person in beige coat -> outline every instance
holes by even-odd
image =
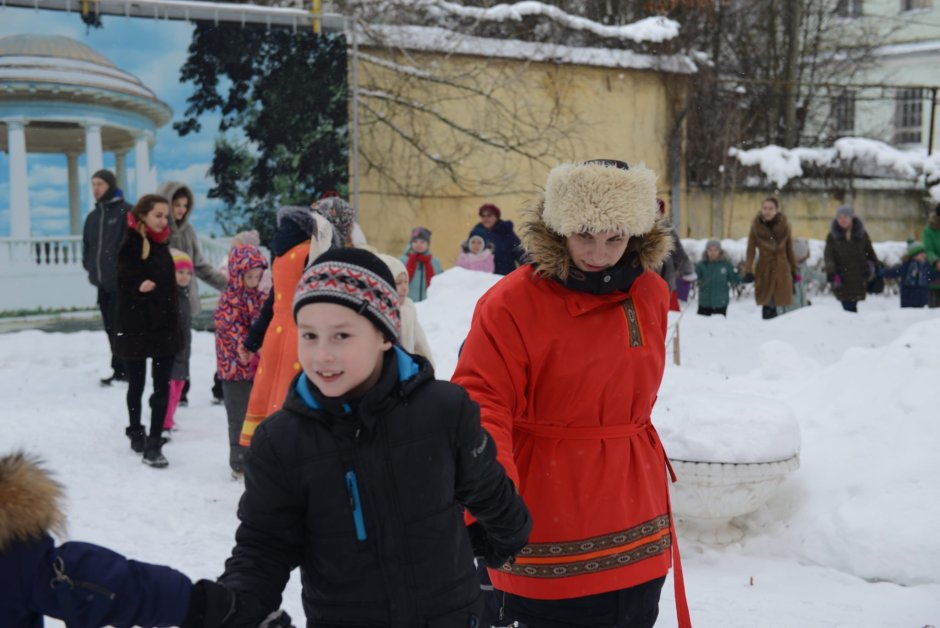
[[[195,276],[221,292],[226,287],[228,280],[227,275],[214,267],[202,257],[196,232],[189,220],[194,208],[194,195],[190,188],[181,182],[169,181],[158,185],[157,194],[170,201],[170,210],[169,222],[171,234],[169,243],[171,247],[182,251],[192,258]],[[193,282],[189,288],[189,298],[193,317],[202,310],[197,282]]]
[[[427,358],[433,369],[434,363],[431,349],[423,329],[418,320],[414,301],[408,297],[409,283],[407,270],[402,262],[398,258],[385,254],[379,254],[380,258],[388,267],[396,281],[396,288],[400,297],[401,331],[400,341],[401,347],[408,352]]]
[[[755,302],[762,307],[762,318],[770,319],[777,316],[777,307],[791,305],[793,298],[793,287],[795,276],[798,271],[789,224],[785,216],[779,209],[779,204],[775,198],[769,196],[762,203],[760,212],[754,218],[749,233],[746,252],[744,283],[755,282]]]

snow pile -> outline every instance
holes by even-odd
[[[802,164],[812,164],[823,167],[834,167],[845,166],[854,162],[875,167],[880,172],[889,173],[899,178],[917,180],[919,185],[929,186],[929,192],[933,200],[940,202],[940,160],[940,151],[927,156],[926,150],[921,148],[909,151],[903,151],[880,141],[858,137],[845,137],[836,140],[832,148],[816,148],[798,147],[789,149],[774,145],[746,150],[733,147],[729,149],[729,156],[734,157],[744,166],[758,166],[763,174],[779,188],[785,187],[789,180],[803,176]]]

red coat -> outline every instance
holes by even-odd
[[[672,564],[666,457],[650,418],[664,370],[669,291],[663,279],[648,269],[634,281],[629,291],[598,295],[570,290],[553,279],[534,279],[532,266],[525,266],[507,276],[480,299],[453,379],[480,404],[482,423],[497,443],[498,457],[529,507],[534,525],[528,544],[511,567],[489,572],[496,589],[535,599],[573,598],[631,587],[665,575]]]

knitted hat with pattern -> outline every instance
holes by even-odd
[[[394,279],[387,265],[373,253],[361,249],[347,248],[343,249],[332,249],[322,254],[305,271],[296,288],[293,305],[293,313],[296,320],[299,309],[311,303],[326,302],[345,306],[366,317],[391,341],[399,341],[401,327],[399,301]]]
[[[192,259],[188,254],[180,250],[171,247],[170,252],[174,263],[175,271],[185,270],[194,271],[194,267]]]

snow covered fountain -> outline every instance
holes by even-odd
[[[770,398],[749,394],[709,393],[684,393],[657,402],[654,419],[678,481],[670,485],[672,504],[681,535],[707,543],[724,545],[742,539],[744,531],[732,523],[733,519],[756,511],[771,497],[786,475],[799,467],[800,432],[798,423],[789,408]]]

